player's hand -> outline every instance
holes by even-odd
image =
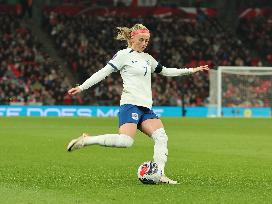
[[[206,70],[207,72],[210,68],[207,66],[209,65],[203,65],[205,66],[201,66],[194,68],[193,69],[193,73],[196,73],[197,72]]]
[[[74,95],[81,92],[81,89],[78,87],[73,87],[75,88],[71,88],[68,92],[69,95]]]

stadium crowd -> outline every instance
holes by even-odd
[[[223,105],[229,106],[258,107],[272,107],[272,80],[271,75],[260,75],[256,76],[244,75],[232,75],[231,81],[229,77],[223,77],[223,83],[227,85],[223,88]],[[244,45],[246,45],[252,52],[252,56],[250,59],[250,66],[272,66],[272,38],[271,40],[272,33],[272,15],[269,16],[263,16],[259,15],[254,18],[241,18],[237,29],[237,33]]]
[[[248,74],[237,75],[231,74],[231,78],[228,73],[224,73],[222,77],[223,81],[223,88],[222,93],[223,91],[222,104],[223,106],[234,107],[238,106],[241,107],[272,107],[272,102],[271,98],[272,94],[272,81],[271,75],[246,75]]]
[[[250,49],[245,46],[241,40],[234,35],[226,31],[220,24],[216,18],[212,18],[205,16],[200,16],[195,20],[187,21],[181,18],[173,16],[165,18],[156,18],[151,16],[138,18],[127,18],[124,16],[113,16],[105,18],[101,17],[84,15],[72,16],[52,12],[50,13],[45,13],[43,24],[54,40],[57,48],[70,65],[72,71],[79,74],[80,83],[105,65],[115,52],[127,46],[114,40],[116,26],[130,26],[136,23],[140,22],[147,26],[151,31],[152,35],[148,51],[153,57],[162,63],[165,67],[192,67],[204,64],[208,64],[212,67],[219,65],[248,66],[255,65],[254,57]],[[180,78],[169,78],[158,75],[154,75],[153,80],[154,105],[181,105],[181,96],[183,93],[186,105],[195,106],[200,106],[205,105],[208,94],[209,85],[208,74],[202,73],[196,75]],[[84,98],[84,104],[106,104],[117,105],[118,103],[122,84],[121,79],[118,75],[114,74],[88,91]]]
[[[239,25],[237,31],[237,32],[242,40],[243,39],[244,43],[248,45],[249,46],[251,50],[253,50],[261,56],[263,56],[263,60],[267,62],[263,65],[271,65],[272,63],[272,37],[271,39],[272,33],[272,16],[270,13],[270,16],[259,16],[250,19],[244,18],[239,21]],[[260,63],[260,58],[254,58],[253,61],[254,65]]]
[[[74,16],[51,12],[43,15],[43,26],[53,39],[61,57],[66,60],[73,74],[78,77],[78,84],[82,82],[95,72],[103,67],[119,49],[125,48],[126,44],[114,40],[116,26],[130,26],[140,22],[147,26],[151,31],[151,41],[147,51],[162,64],[167,67],[193,67],[206,64],[213,68],[219,65],[244,66],[260,66],[272,64],[271,39],[271,17],[265,19],[261,17],[251,20],[240,20],[236,35],[225,30],[216,18],[200,15],[195,19],[186,20],[177,16],[170,16],[163,18],[157,18],[152,16],[137,18],[129,18],[125,16],[114,16],[106,17],[86,15],[82,14]],[[22,22],[16,17],[9,14],[0,14],[1,43],[0,48],[0,104],[19,103],[29,104],[36,103],[47,105],[65,104],[118,105],[122,88],[122,81],[119,73],[114,73],[81,96],[71,97],[66,94],[67,89],[71,86],[66,76],[42,49],[41,45]],[[190,76],[170,78],[154,74],[152,84],[154,105],[182,105],[182,97],[186,106],[202,106],[208,104],[209,84],[208,73],[199,73]],[[266,56],[264,60],[261,56]]]
[[[36,39],[30,31],[16,15],[8,14],[0,14],[0,64],[0,104],[9,104],[13,103],[24,104],[42,104],[46,105],[61,104],[65,103],[65,94],[68,87],[70,87],[67,77],[58,68],[42,50],[41,44]]]

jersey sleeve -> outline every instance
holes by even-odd
[[[151,67],[152,73],[160,73],[162,71],[163,67],[163,66],[150,55],[149,54],[149,58],[151,63]]]
[[[124,65],[125,58],[125,54],[124,53],[119,51],[119,52],[116,53],[113,57],[107,64],[111,66],[114,71],[115,72],[120,71]]]
[[[161,75],[166,76],[174,77],[175,76],[188,75],[193,73],[193,68],[167,68],[163,66],[162,71],[160,73]]]
[[[90,78],[85,81],[82,85],[78,86],[82,91],[89,88],[90,87],[91,87],[107,77],[108,76],[114,71],[111,66],[107,64],[106,66],[97,72],[93,74]]]
[[[152,74],[153,73],[158,73],[165,76],[171,76],[171,77],[175,76],[188,75],[193,73],[193,69],[191,68],[183,68],[179,69],[175,68],[168,68],[164,66],[163,66],[158,62],[150,55],[149,54],[149,59],[151,63]]]

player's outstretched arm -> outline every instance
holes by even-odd
[[[209,69],[208,65],[205,65],[201,66],[193,68],[184,68],[180,69],[174,68],[167,68],[163,66],[162,67],[161,72],[159,72],[161,75],[173,77],[176,76],[187,75],[195,73],[200,71],[209,70]]]
[[[87,89],[96,84],[104,79],[114,71],[111,66],[107,64],[106,66],[97,72],[95,73],[89,78],[81,85],[70,89],[69,91],[68,89],[68,94],[70,95],[74,95],[86,89]]]

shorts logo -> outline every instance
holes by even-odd
[[[138,114],[136,113],[132,113],[132,119],[137,120],[138,120]]]

